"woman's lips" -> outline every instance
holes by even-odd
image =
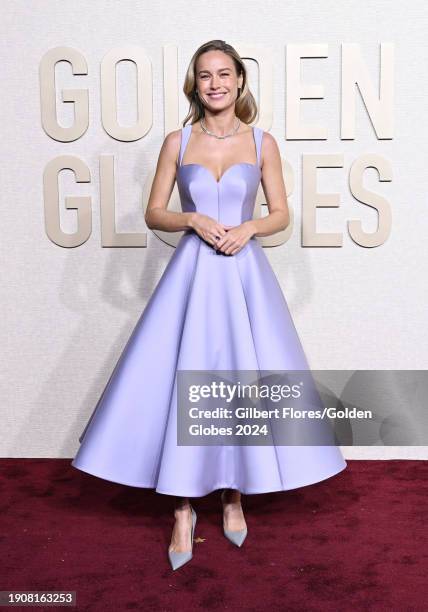
[[[223,93],[209,94],[208,95],[209,97],[214,99],[218,99],[222,98],[225,94],[224,91]]]

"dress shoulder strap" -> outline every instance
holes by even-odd
[[[186,147],[191,133],[192,128],[192,124],[189,124],[181,128],[181,141],[179,159],[179,165],[181,166],[184,153]]]

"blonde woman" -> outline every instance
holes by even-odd
[[[95,476],[134,487],[153,488],[159,493],[173,496],[175,521],[167,554],[174,570],[192,559],[196,513],[189,499],[204,496],[215,490],[221,490],[223,534],[234,544],[241,547],[248,533],[240,496],[292,489],[324,480],[347,467],[337,446],[207,445],[182,445],[177,443],[177,371],[182,370],[308,370],[307,361],[279,284],[257,237],[275,234],[290,223],[279,149],[273,136],[252,124],[257,115],[256,103],[248,87],[246,66],[234,48],[220,39],[203,44],[192,56],[183,88],[191,107],[182,128],[167,134],[161,149],[145,217],[148,228],[183,234],[159,282],[137,324],[80,439],[81,445],[71,465]],[[261,182],[270,214],[260,219],[253,219],[254,205]],[[182,213],[166,210],[176,180],[180,196]]]

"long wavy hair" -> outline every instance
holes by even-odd
[[[189,110],[187,115],[183,122],[183,128],[189,120],[193,124],[205,115],[205,108],[196,91],[196,63],[199,56],[206,52],[213,50],[218,50],[232,57],[235,67],[237,76],[243,75],[242,88],[238,88],[238,96],[235,103],[235,114],[244,123],[249,124],[256,118],[258,110],[254,97],[248,87],[247,80],[247,71],[244,62],[234,48],[222,40],[211,40],[198,48],[194,54],[188,67],[183,87],[183,91],[189,102]]]

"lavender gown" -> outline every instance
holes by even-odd
[[[308,364],[281,288],[260,243],[253,237],[236,255],[226,256],[217,252],[193,231],[185,231],[182,236],[159,282],[138,321],[80,438],[81,444],[71,466],[97,477],[135,487],[154,488],[158,493],[192,497],[203,496],[219,488],[235,488],[246,494],[289,490],[325,480],[343,470],[347,466],[338,446],[177,446],[176,370],[309,370]],[[228,168],[218,182],[207,167],[197,164],[181,164],[192,126],[183,127],[177,175],[177,183],[183,212],[197,211],[208,215],[227,225],[237,225],[252,218],[261,177],[260,154],[263,130],[254,126],[253,131],[257,154],[257,164],[237,163]]]

